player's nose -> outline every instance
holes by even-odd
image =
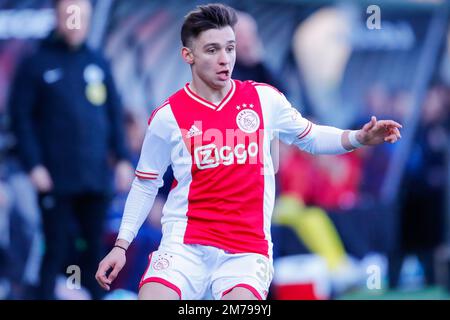
[[[230,58],[226,51],[225,50],[221,50],[219,54],[218,61],[219,64],[222,65],[226,65],[230,63]]]

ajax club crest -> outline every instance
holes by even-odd
[[[166,269],[170,266],[170,260],[172,257],[173,256],[169,256],[166,252],[163,256],[159,254],[156,260],[153,264],[152,266],[155,271],[160,271]]]
[[[254,110],[248,109],[244,109],[239,112],[236,118],[236,121],[238,126],[243,132],[248,133],[252,133],[257,131],[260,125],[260,119],[258,115]]]

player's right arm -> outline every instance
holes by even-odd
[[[106,290],[109,290],[111,285],[126,262],[126,250],[136,236],[140,228],[146,219],[152,207],[159,188],[163,185],[163,176],[170,162],[171,154],[171,146],[170,139],[171,135],[170,128],[167,117],[170,117],[170,108],[167,106],[155,110],[150,119],[145,138],[143,144],[139,161],[135,172],[136,176],[133,182],[129,193],[126,202],[119,232],[115,245],[108,255],[100,262],[96,275],[97,282]]]

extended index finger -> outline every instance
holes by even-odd
[[[402,128],[402,125],[395,121],[391,120],[379,120],[378,123],[380,125],[388,127]]]

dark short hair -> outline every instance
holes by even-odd
[[[181,39],[183,46],[188,46],[191,40],[197,38],[201,32],[211,29],[219,29],[228,26],[233,28],[237,22],[237,16],[235,10],[232,8],[222,4],[215,3],[211,4],[197,6],[197,8],[186,15],[181,31]]]

